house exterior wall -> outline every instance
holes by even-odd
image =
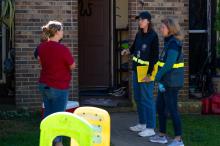
[[[16,103],[18,107],[26,108],[31,109],[39,109],[41,102],[41,98],[38,89],[38,80],[39,76],[40,68],[38,61],[34,59],[33,52],[35,48],[36,48],[40,41],[40,35],[41,31],[40,27],[46,23],[50,20],[56,20],[64,22],[64,34],[65,32],[63,43],[70,48],[76,60],[77,66],[72,75],[73,79],[71,87],[71,93],[70,98],[74,99],[78,98],[78,0],[52,0],[48,1],[42,0],[16,0],[15,25],[15,37],[16,59],[16,69],[15,73],[16,89]],[[151,12],[153,21],[154,27],[157,32],[160,24],[161,19],[167,16],[172,16],[178,19],[185,33],[184,48],[183,48],[185,56],[184,60],[185,64],[185,85],[183,89],[180,94],[183,101],[188,100],[188,53],[188,23],[189,19],[188,14],[188,6],[189,8],[188,0],[144,0],[146,1],[143,9]],[[137,22],[133,19],[142,9],[139,4],[139,0],[128,0],[128,4],[129,38],[133,42],[137,29]],[[162,38],[160,35],[161,45],[162,47]]]

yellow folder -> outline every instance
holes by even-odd
[[[148,66],[148,65],[144,66],[137,66],[137,74],[138,82],[144,82],[143,79],[143,78],[147,76]]]
[[[152,74],[150,77],[150,78],[153,82],[155,79],[155,77],[158,71],[158,64],[155,64],[153,69]]]

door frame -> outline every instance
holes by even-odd
[[[114,58],[115,55],[117,55],[116,48],[117,47],[116,44],[116,40],[115,36],[116,32],[115,30],[116,26],[116,0],[110,0],[111,4],[110,5],[110,30],[111,28],[110,32],[111,36],[110,37],[111,52],[110,56],[111,60],[111,73],[110,75],[111,79],[111,83],[110,87],[112,87],[116,86],[117,82],[116,78],[117,74],[116,76],[117,71],[116,66],[116,62]]]

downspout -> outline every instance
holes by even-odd
[[[207,53],[209,60],[208,58],[208,63],[211,63],[211,57],[212,53],[211,48],[211,28],[212,24],[211,17],[211,0],[207,0],[207,38],[208,36],[207,42],[208,40],[207,45],[207,51],[208,55]]]

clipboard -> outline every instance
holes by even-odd
[[[137,76],[138,82],[144,82],[143,79],[145,77],[146,77],[148,69],[148,65],[144,66],[137,66]]]

